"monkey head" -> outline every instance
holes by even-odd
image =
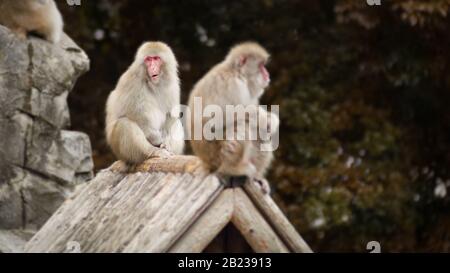
[[[263,90],[269,85],[270,81],[270,75],[266,67],[268,61],[270,56],[268,52],[264,48],[258,44],[253,42],[247,42],[238,45],[232,48],[227,56],[226,61],[231,64],[233,68],[237,69],[242,76],[246,78],[247,82],[252,86],[259,90]]]
[[[150,85],[158,85],[160,82],[164,82],[172,80],[177,76],[177,67],[178,65],[175,57],[171,49],[165,44],[161,42],[145,42],[139,49],[136,55],[136,61],[138,66],[143,68],[145,72],[147,81]]]

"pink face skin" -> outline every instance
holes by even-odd
[[[147,68],[147,72],[150,79],[153,83],[158,83],[162,71],[161,70],[161,66],[163,63],[162,59],[158,56],[147,56],[144,60],[144,62]]]
[[[258,71],[260,74],[257,79],[259,86],[260,84],[262,88],[266,88],[269,85],[270,81],[270,75],[268,71],[265,66],[266,61],[262,61],[257,65],[258,67]],[[244,67],[247,62],[247,57],[243,56],[241,56],[239,60],[239,66]],[[254,67],[251,67],[252,72],[254,72]]]
[[[260,71],[262,75],[264,81],[268,83],[269,81],[270,83],[270,75],[266,68],[265,67],[264,63],[261,63],[259,66]]]

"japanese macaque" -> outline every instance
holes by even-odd
[[[256,43],[248,42],[236,46],[230,51],[225,60],[210,70],[194,87],[189,100],[189,106],[191,110],[191,128],[198,126],[202,127],[209,119],[195,119],[194,99],[202,98],[202,109],[209,105],[219,105],[225,113],[227,105],[255,106],[258,117],[266,117],[265,124],[270,127],[272,133],[278,128],[279,120],[275,114],[269,113],[259,106],[259,99],[270,82],[270,76],[265,66],[269,58],[267,51]],[[253,140],[217,140],[195,139],[191,136],[191,145],[195,154],[207,164],[209,168],[216,171],[220,174],[234,176],[247,176],[260,185],[265,193],[270,193],[270,186],[264,178],[265,173],[269,167],[273,157],[272,151],[264,151],[260,150],[261,139]],[[248,119],[235,120],[235,125],[248,123]],[[225,125],[224,132],[230,127]]]
[[[180,119],[180,90],[177,61],[171,49],[165,44],[161,42],[146,42],[138,50],[134,61],[127,70],[120,78],[116,87],[109,96],[106,107],[106,133],[107,141],[115,155],[120,159],[128,163],[135,164],[140,163],[149,157],[161,157],[166,158],[173,154],[182,154],[184,146],[184,131]]]
[[[26,38],[28,33],[34,33],[53,43],[56,43],[60,41],[63,31],[63,20],[54,0],[0,0],[0,24],[1,24],[9,28],[16,33],[22,38]]]

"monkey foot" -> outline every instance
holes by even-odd
[[[27,39],[27,33],[26,29],[18,27],[12,29],[15,34],[20,38],[18,39],[25,40]]]
[[[254,178],[253,181],[255,183],[260,187],[262,192],[265,194],[270,194],[271,190],[269,182],[265,179],[264,178],[258,179],[260,178]]]

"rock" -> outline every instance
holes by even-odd
[[[3,183],[0,187],[0,223],[1,227],[6,229],[13,228],[18,228],[22,227],[23,219],[23,203],[20,192],[17,188],[12,186],[11,184]]]
[[[0,141],[0,150],[2,154],[3,158],[12,164],[22,166],[25,164],[26,155],[25,157],[28,135],[31,131],[33,123],[33,119],[25,113],[17,112],[10,117],[4,117],[0,112],[0,135],[2,139]],[[0,86],[0,88],[0,94],[2,91]]]
[[[66,34],[59,44],[55,45],[38,38],[21,39],[6,28],[0,25],[0,229],[38,229],[71,193],[76,186],[92,178],[93,170],[92,154],[89,137],[83,133],[65,130],[70,124],[70,116],[67,101],[67,97],[79,76],[89,70],[89,58]],[[0,252],[5,249],[14,250],[13,248],[5,248],[1,245],[5,240],[15,245],[18,241],[9,235],[3,234],[0,240]]]
[[[24,249],[25,243],[30,239],[34,232],[33,230],[0,230],[0,253],[22,253]]]
[[[27,161],[25,165],[28,168],[58,180],[64,183],[73,183],[76,175],[79,174],[91,173],[93,168],[93,163],[91,159],[91,148],[89,138],[86,134],[78,132],[73,132],[64,130],[58,131],[51,130],[51,125],[44,122],[35,121],[33,125],[31,138],[27,152]]]
[[[23,200],[23,213],[27,221],[26,228],[37,229],[45,223],[46,221],[61,204],[71,193],[72,189],[62,186],[55,182],[49,181],[46,177],[34,174],[27,171],[23,171],[24,178],[22,179],[20,187],[22,202]]]

